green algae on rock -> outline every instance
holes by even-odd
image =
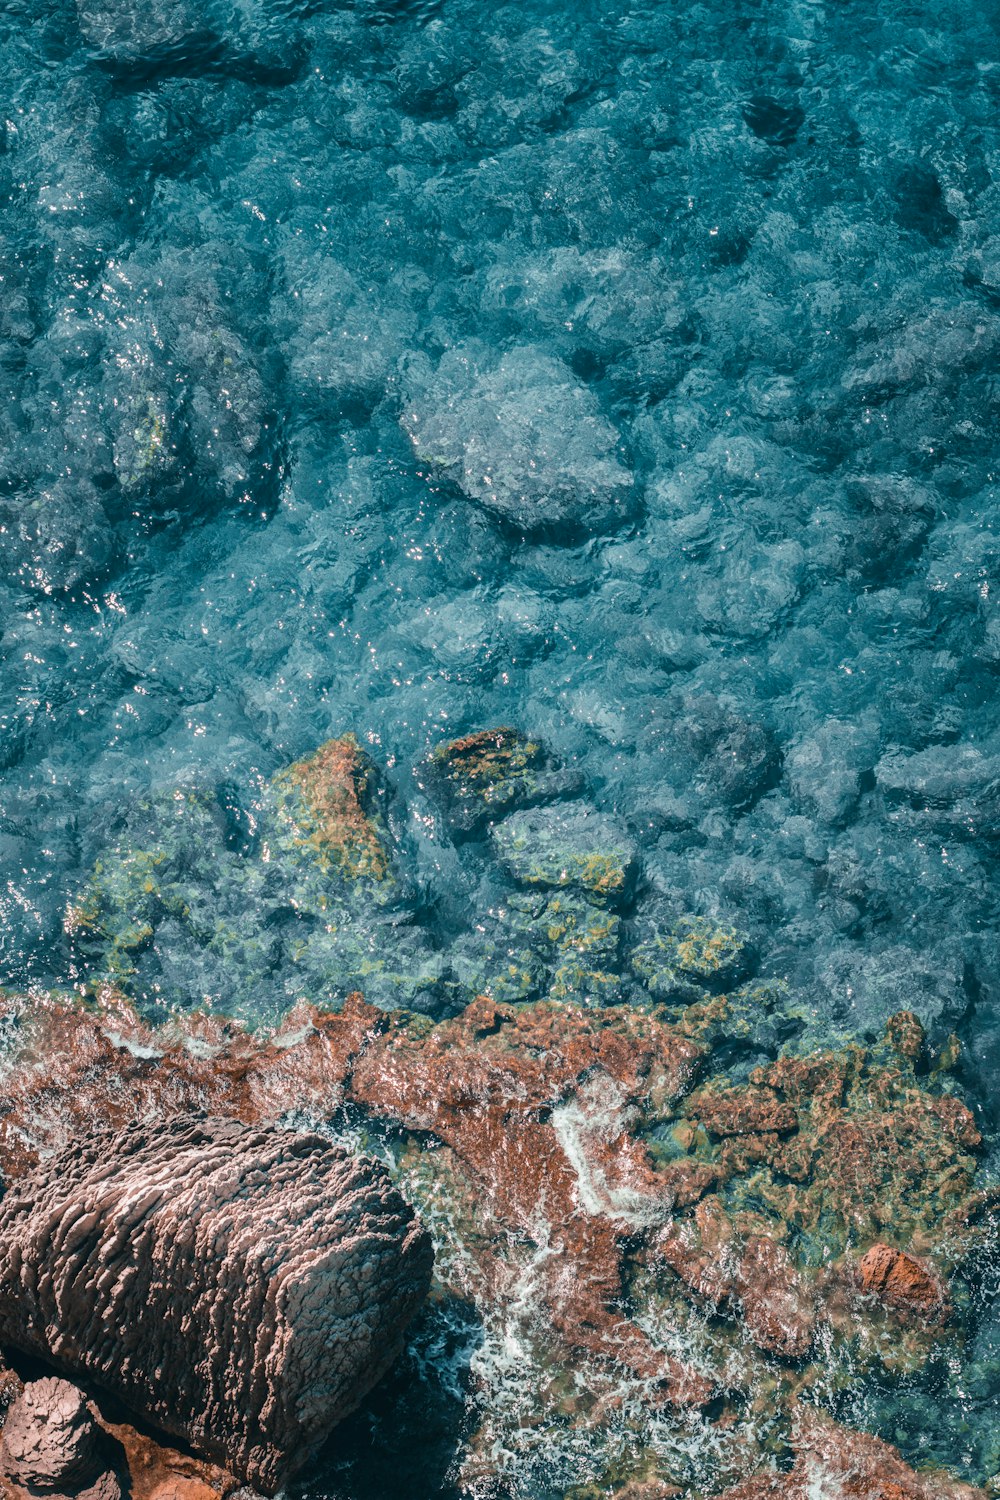
[[[163,403],[152,395],[138,390],[132,395],[129,409],[124,413],[121,426],[114,439],[114,461],[116,477],[123,490],[130,493],[154,486],[158,480],[176,468],[178,461],[176,444],[172,442]]]
[[[406,913],[404,883],[397,879],[394,844],[384,808],[389,796],[371,760],[350,735],[332,741],[276,775],[254,806],[255,835],[234,847],[221,795],[212,787],[178,787],[144,799],[127,810],[119,838],[96,862],[90,880],[66,913],[65,926],[90,986],[120,985],[153,1015],[195,1004],[217,1004],[230,1013],[272,1025],[305,992],[334,1004],[359,985],[387,1006],[452,1005],[455,986],[447,958]]]
[[[391,879],[389,840],[382,804],[385,796],[375,765],[350,733],[338,739],[331,739],[313,753],[275,775],[269,788],[269,802],[277,827],[275,835],[281,855],[290,851],[313,858],[323,873],[337,873],[349,881],[385,881]]]
[[[550,808],[514,813],[492,829],[492,840],[498,856],[516,881],[524,885],[549,889],[576,889],[597,903],[615,904],[628,894],[638,868],[638,849],[633,839],[611,819],[580,804],[563,808]]]
[[[657,929],[634,948],[630,957],[631,966],[653,996],[661,1000],[690,1001],[699,999],[706,990],[718,992],[743,979],[752,965],[752,953],[747,936],[734,928],[717,924],[706,918],[688,917],[679,919],[666,930]]]
[[[507,813],[576,793],[582,785],[578,774],[560,768],[539,740],[529,738],[510,726],[476,732],[437,746],[423,767],[431,791],[442,804],[449,829],[458,836],[474,836]]]

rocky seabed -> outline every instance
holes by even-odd
[[[248,1484],[268,1494],[286,1482],[348,1495],[359,1481],[343,1422],[388,1371],[407,1420],[442,1393],[450,1349],[454,1438],[442,1481],[454,1494],[747,1500],[780,1493],[911,1500],[995,1494],[909,1465],[894,1447],[843,1420],[862,1389],[918,1388],[925,1372],[962,1359],[978,1315],[978,1281],[994,1250],[1000,1196],[979,1179],[980,1132],[955,1080],[959,1045],[933,1046],[915,1013],[899,1011],[870,1042],[817,1031],[787,991],[753,978],[739,933],[691,919],[643,940],[632,952],[633,992],[608,1005],[598,983],[608,930],[639,873],[641,852],[609,819],[596,815],[541,745],[503,728],[440,746],[426,771],[454,828],[506,863],[526,897],[517,931],[537,966],[513,963],[469,1001],[452,989],[442,1017],[367,1000],[359,989],[325,1005],[300,1001],[276,1027],[253,1028],[195,1009],[164,1020],[136,1002],[135,869],[151,912],[176,904],[178,863],[126,847],[108,851],[66,922],[92,944],[96,976],[85,993],[6,993],[0,1135],[0,1342],[10,1357],[5,1473],[22,1491],[110,1497],[124,1485],[145,1500],[150,1471],[189,1500]],[[331,742],[274,779],[267,854],[300,911],[379,911],[402,876],[374,765],[349,738]],[[518,973],[542,974],[542,996],[510,995]],[[391,1449],[377,1390],[365,1421]],[[199,805],[182,798],[173,825],[199,828]]]

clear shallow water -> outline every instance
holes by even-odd
[[[997,891],[1000,776],[996,366],[1000,347],[999,12],[954,6],[524,4],[366,4],[93,0],[40,6],[25,0],[0,11],[0,366],[0,618],[0,950],[5,984],[84,981],[63,917],[101,853],[121,840],[136,799],[181,785],[208,788],[225,813],[224,844],[241,857],[264,781],[330,736],[352,730],[386,771],[413,883],[404,913],[426,945],[474,951],[484,908],[504,895],[504,875],[453,849],[414,770],[439,740],[507,721],[542,737],[642,848],[642,876],[629,917],[708,915],[750,934],[762,976],[786,978],[833,1028],[868,1033],[904,1004],[966,1045],[963,1079],[988,1127],[996,1126]],[[155,960],[165,999],[227,1003],[238,981],[183,933]],[[290,980],[279,956],[262,1015],[283,1004]]]

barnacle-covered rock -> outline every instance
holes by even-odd
[[[130,1408],[268,1494],[314,1453],[333,1426],[352,1409],[400,1353],[405,1327],[427,1293],[432,1259],[430,1240],[377,1163],[353,1156],[319,1136],[182,1116],[149,1129],[91,1138],[45,1162],[8,1192],[0,1205],[0,1341],[93,1381],[118,1395]]]

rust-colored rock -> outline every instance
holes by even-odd
[[[109,1436],[119,1444],[124,1455],[130,1500],[226,1500],[240,1488],[240,1481],[228,1471],[141,1429],[123,1419],[120,1412],[110,1413],[108,1405],[95,1401],[92,1405],[96,1418]]]
[[[415,1193],[440,1206],[460,1251],[461,1269],[440,1268],[445,1286],[488,1307],[517,1306],[526,1266],[532,1273],[532,1336],[546,1340],[546,1361],[565,1369],[569,1350],[621,1363],[677,1401],[702,1401],[713,1387],[710,1376],[680,1367],[627,1311],[654,1296],[667,1328],[697,1302],[722,1314],[746,1358],[762,1350],[757,1373],[787,1394],[823,1377],[817,1333],[852,1336],[875,1320],[867,1357],[913,1369],[940,1334],[939,1322],[884,1302],[877,1307],[858,1282],[858,1261],[868,1248],[895,1237],[937,1277],[940,1287],[984,1232],[988,1199],[974,1192],[976,1128],[966,1108],[889,1043],[780,1058],[737,1087],[712,1077],[706,1026],[725,1032],[727,998],[691,1007],[670,1024],[660,1014],[625,1006],[593,1011],[565,1001],[513,1006],[482,999],[443,1023],[375,1009],[353,995],[338,1015],[300,1006],[274,1034],[255,1036],[202,1016],[152,1032],[110,991],[94,1009],[54,997],[7,1001],[9,1027],[21,1035],[0,1101],[0,1168],[13,1180],[43,1153],[106,1121],[158,1120],[199,1108],[254,1124],[298,1111],[324,1118],[346,1106],[409,1131],[400,1164]]]
[[[272,789],[279,813],[296,841],[307,844],[320,864],[337,870],[349,878],[382,881],[389,875],[388,843],[376,801],[379,789],[377,769],[351,734],[325,742],[317,751],[293,764],[274,779]]]
[[[291,1011],[279,1032],[264,1039],[217,1018],[199,1014],[155,1031],[145,1025],[130,1004],[114,990],[104,990],[95,1009],[54,994],[30,1000],[0,994],[0,1012],[17,1030],[21,1043],[0,1095],[0,1170],[7,1179],[21,1176],[45,1156],[82,1138],[101,1126],[116,1130],[136,1121],[150,1123],[199,1111],[252,1124],[275,1121],[292,1108],[321,1118],[341,1104],[351,1057],[365,1047],[369,1033],[385,1025],[386,1016],[353,996],[337,1016],[304,1006]]]
[[[888,1042],[900,1056],[911,1062],[917,1062],[923,1055],[926,1043],[926,1035],[922,1024],[917,1016],[911,1011],[901,1011],[890,1017],[886,1025],[886,1038]]]
[[[530,739],[512,727],[505,726],[469,734],[436,747],[423,767],[429,788],[441,805],[449,828],[457,837],[480,834],[487,826],[516,808],[528,807],[579,791],[582,777],[560,768],[540,742]]]
[[[937,1274],[918,1258],[902,1250],[883,1243],[877,1243],[868,1249],[858,1264],[858,1281],[865,1292],[874,1296],[887,1307],[927,1320],[944,1320],[950,1311],[946,1292]]]
[[[770,1237],[758,1234],[742,1239],[715,1195],[702,1199],[690,1219],[663,1232],[656,1242],[656,1252],[697,1295],[716,1307],[736,1308],[741,1312],[744,1325],[756,1345],[767,1352],[795,1359],[805,1356],[813,1342],[817,1321],[815,1292],[795,1268],[785,1247]]]
[[[919,1474],[906,1464],[897,1449],[876,1438],[849,1430],[818,1410],[803,1408],[797,1422],[794,1443],[796,1462],[790,1473],[759,1475],[727,1491],[716,1500],[817,1500],[829,1496],[831,1500],[985,1500],[984,1492],[940,1472]]]
[[[336,1423],[354,1407],[400,1353],[405,1327],[428,1291],[431,1268],[430,1240],[377,1163],[350,1155],[320,1136],[181,1117],[152,1129],[93,1136],[44,1163],[8,1190],[0,1204],[0,1341],[111,1391],[130,1408],[268,1494],[309,1458]]]
[[[706,1400],[711,1386],[659,1352],[615,1307],[622,1297],[622,1241],[668,1215],[671,1201],[643,1146],[629,1134],[629,1111],[639,1099],[655,1098],[663,1105],[684,1092],[699,1049],[641,1013],[611,1010],[595,1025],[594,1013],[572,1005],[503,1006],[482,998],[456,1017],[422,1033],[401,1028],[375,1040],[355,1062],[348,1092],[353,1099],[410,1127],[430,1131],[449,1146],[472,1183],[481,1216],[532,1233],[544,1222],[551,1234],[548,1308],[554,1328],[572,1345],[602,1352],[647,1377],[662,1378],[673,1398],[681,1402]]]
[[[710,1133],[721,1137],[794,1132],[798,1126],[798,1115],[792,1104],[781,1101],[768,1087],[726,1087],[713,1085],[698,1091],[689,1101],[688,1110]]]
[[[0,1473],[32,1491],[72,1494],[91,1486],[108,1466],[104,1438],[79,1388],[64,1379],[48,1377],[28,1383],[7,1412],[0,1444]]]
[[[647,1014],[623,1008],[599,1014],[571,1005],[499,1006],[484,998],[438,1026],[395,1020],[354,996],[337,1016],[300,1009],[269,1042],[205,1022],[170,1043],[147,1031],[120,998],[108,996],[104,1025],[93,1012],[51,1000],[24,1017],[30,1045],[10,1089],[0,1127],[0,1161],[8,1172],[22,1170],[53,1140],[70,1140],[96,1116],[121,1125],[133,1116],[156,1118],[202,1107],[252,1123],[278,1117],[291,1106],[327,1115],[346,1098],[413,1129],[432,1131],[450,1147],[484,1220],[529,1233],[552,1225],[548,1282],[553,1328],[569,1345],[598,1351],[649,1378],[663,1378],[666,1392],[681,1402],[706,1400],[712,1387],[661,1354],[620,1312],[623,1246],[628,1237],[665,1218],[683,1183],[660,1179],[643,1145],[629,1134],[630,1113],[640,1101],[664,1109],[687,1088],[702,1048]],[[488,1276],[495,1252],[488,1228],[480,1241]],[[54,1077],[47,1059],[61,1058]]]

